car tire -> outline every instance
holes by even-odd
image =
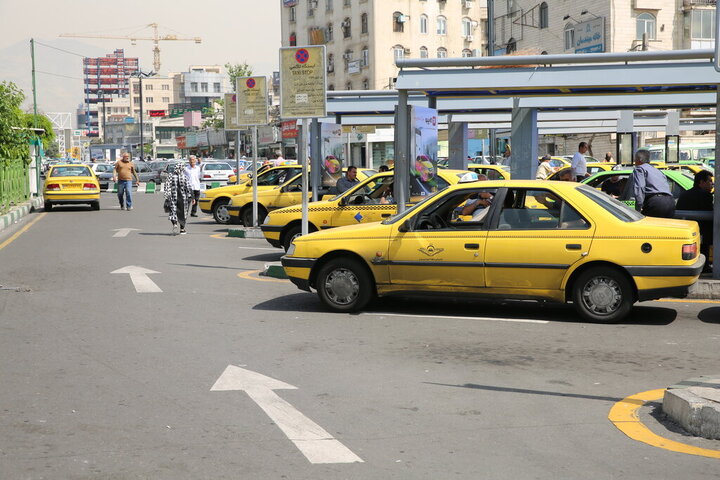
[[[48,202],[44,202],[44,210],[47,211],[51,211],[53,206],[52,207],[52,203]]]
[[[219,224],[226,225],[230,223],[232,217],[229,214],[227,207],[230,203],[230,198],[221,198],[216,200],[213,204],[212,208],[212,212],[214,220]]]
[[[241,212],[241,222],[245,227],[249,227],[253,226],[252,204],[250,205]],[[258,205],[258,222],[261,226],[264,220],[267,215],[267,211],[262,205]]]
[[[93,201],[95,202],[91,202],[91,209],[96,211],[99,210],[100,210],[100,202],[98,201]]]
[[[362,309],[373,299],[376,294],[374,283],[367,268],[356,259],[348,258],[335,258],[322,266],[317,276],[316,287],[318,295],[322,302],[332,310],[338,312],[354,312]]]
[[[594,267],[580,274],[574,283],[572,295],[574,305],[578,313],[586,320],[596,323],[614,323],[623,320],[631,310],[634,302],[633,290],[627,276],[614,268],[606,267]]]
[[[302,229],[301,225],[295,225],[289,229],[285,234],[283,238],[283,247],[286,253],[287,252],[294,239],[301,235]]]

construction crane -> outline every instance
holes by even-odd
[[[151,23],[146,26],[153,29],[153,37],[145,37],[133,35],[122,36],[102,35],[78,34],[60,34],[59,37],[86,38],[115,39],[130,40],[132,45],[136,45],[136,41],[154,41],[153,56],[153,66],[155,72],[159,72],[161,63],[160,60],[160,54],[159,41],[193,41],[199,45],[203,40],[199,37],[181,37],[174,34],[162,35],[158,33],[158,23]]]

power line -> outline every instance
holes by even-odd
[[[36,73],[39,73],[54,76],[77,80],[84,80],[83,78],[75,77],[59,74],[48,72],[36,70]]]
[[[86,58],[89,56],[80,54],[66,50],[56,47],[39,42],[36,39],[35,44],[43,46],[52,49],[56,50],[73,55],[74,55],[78,56],[82,58]]]

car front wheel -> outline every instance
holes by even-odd
[[[251,205],[242,211],[242,215],[241,219],[244,226],[247,227],[253,227],[253,222],[252,205]],[[258,214],[257,219],[259,224],[261,225],[267,215],[267,211],[262,205],[258,205]]]
[[[213,204],[212,211],[213,216],[216,222],[224,225],[230,223],[230,216],[227,207],[230,202],[230,198],[223,198],[219,199]]]
[[[330,261],[321,268],[318,274],[316,286],[320,300],[333,311],[342,312],[350,312],[357,311],[365,307],[376,294],[371,275],[366,268],[355,259],[346,259],[338,258]]]
[[[627,277],[615,269],[607,267],[596,267],[583,272],[574,283],[573,292],[573,302],[576,309],[583,318],[592,322],[601,323],[612,323],[620,321],[626,317],[630,311],[634,302],[632,288]]]

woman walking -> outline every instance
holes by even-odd
[[[192,189],[185,174],[185,169],[182,164],[178,164],[168,178],[166,185],[165,196],[165,204],[168,210],[169,218],[172,224],[172,230],[174,235],[181,234],[186,234],[185,226],[188,213],[191,205],[195,203]]]

